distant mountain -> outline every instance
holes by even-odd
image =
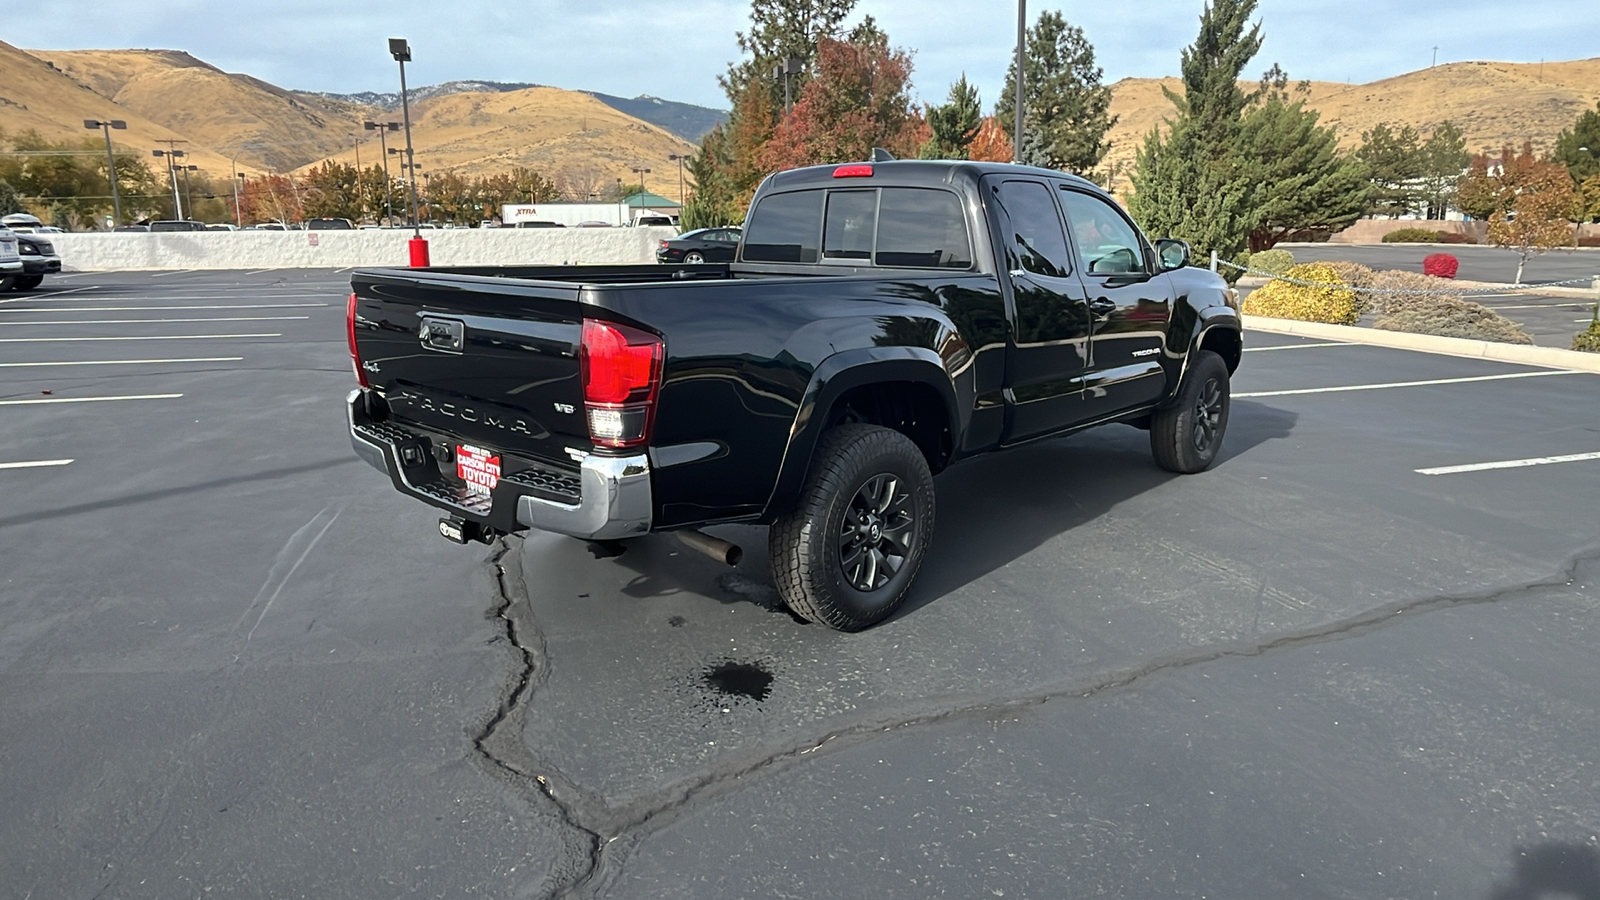
[[[631,99],[618,97],[596,92],[586,92],[602,102],[621,112],[656,125],[692,143],[697,143],[717,125],[727,121],[728,114],[724,111],[644,95]]]
[[[466,80],[448,82],[437,85],[419,87],[410,89],[410,101],[414,103],[435,97],[459,93],[502,93],[544,86],[532,83],[510,83],[487,81]],[[361,92],[350,94],[301,91],[297,93],[390,110],[399,110],[402,104],[399,92]]]

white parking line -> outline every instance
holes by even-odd
[[[1245,348],[1244,352],[1257,352],[1281,350],[1289,350],[1307,348],[1346,346],[1360,346],[1347,342],[1317,342],[1311,343]]]
[[[1414,470],[1417,474],[1432,475],[1441,475],[1490,470],[1527,467],[1579,461],[1600,460],[1600,452],[1587,453],[1472,464],[1418,469]]]
[[[182,393],[106,396],[74,398],[48,398],[21,400],[0,400],[0,405],[33,405],[140,400],[174,399],[183,397]]]
[[[1542,304],[1503,306],[1484,304],[1494,311],[1510,310],[1542,309],[1559,310],[1570,307],[1575,308],[1579,308],[1591,304],[1575,303],[1559,303],[1555,304]]]
[[[1235,398],[1253,398],[1311,394],[1375,390],[1382,389],[1453,384],[1525,378],[1583,374],[1587,373],[1568,370],[1553,371],[1525,372],[1496,375],[1391,383],[1357,385],[1304,389],[1239,393],[1231,394]]]
[[[18,322],[14,321],[0,323],[0,327],[16,327],[50,325],[76,325],[174,323],[255,321],[304,320],[310,317],[304,315],[286,316],[221,317],[124,319],[80,320],[54,320]]]
[[[160,364],[214,362],[235,361],[242,361],[244,357],[214,357],[210,358],[185,358],[78,361],[9,362],[0,363],[0,367],[38,367],[92,365],[115,365]]]
[[[165,276],[192,273],[200,270],[192,269],[185,270],[177,270],[152,273],[149,277],[154,278],[167,277]]]
[[[117,306],[83,307],[64,309],[49,308],[45,309],[0,309],[0,313],[40,313],[45,312],[66,313],[116,311],[210,310],[262,309],[310,308],[331,306],[329,303],[283,303],[279,304],[196,305],[152,306]]]
[[[55,460],[24,461],[18,462],[0,463],[0,469],[17,469],[43,467],[63,466],[72,463],[74,459],[59,459]]]
[[[184,340],[217,339],[260,338],[280,337],[282,333],[247,333],[243,334],[167,335],[141,336],[54,337],[40,338],[0,338],[0,343],[108,341],[133,340]]]

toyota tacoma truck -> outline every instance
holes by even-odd
[[[1188,266],[1189,247],[1178,240],[1148,241],[1112,198],[1087,180],[1049,170],[998,163],[875,160],[773,173],[758,188],[733,262],[697,265],[372,269],[354,272],[347,314],[349,349],[359,387],[347,397],[350,435],[357,455],[388,475],[394,488],[442,511],[440,533],[461,543],[534,528],[604,543],[674,530],[691,546],[736,565],[740,549],[698,530],[715,523],[768,524],[772,574],[784,602],[800,617],[844,630],[859,630],[887,618],[904,599],[931,540],[935,511],[935,474],[968,457],[1112,422],[1148,429],[1155,461],[1172,472],[1197,473],[1215,461],[1229,417],[1229,378],[1241,360],[1242,334],[1236,296],[1215,272]]]

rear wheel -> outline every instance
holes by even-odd
[[[702,264],[706,261],[704,256],[701,252],[695,251],[691,251],[686,254],[683,261],[688,264]]]
[[[0,276],[0,292],[11,290],[17,280],[18,276],[10,275]]]
[[[1229,373],[1223,359],[1213,351],[1201,350],[1196,353],[1173,404],[1152,414],[1150,431],[1152,452],[1159,465],[1170,471],[1187,474],[1203,471],[1213,463],[1220,449],[1228,421],[1230,405]]]
[[[43,276],[39,275],[33,276],[17,276],[13,287],[17,290],[22,291],[32,290],[38,287],[43,281]]]
[[[773,524],[768,541],[774,577],[784,602],[800,617],[846,631],[859,631],[889,617],[905,598],[931,538],[934,519],[934,491],[931,473],[921,451],[903,434],[877,426],[847,423],[825,432],[794,510]]]

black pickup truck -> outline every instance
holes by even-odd
[[[800,616],[848,631],[888,617],[905,596],[932,536],[935,473],[966,457],[1116,421],[1149,430],[1155,461],[1172,472],[1199,472],[1213,463],[1228,421],[1230,376],[1242,354],[1237,298],[1217,274],[1188,266],[1189,247],[1179,241],[1148,241],[1109,196],[1088,181],[1054,171],[995,163],[888,161],[798,169],[768,176],[755,196],[734,262],[725,264],[360,270],[353,274],[347,319],[350,352],[360,387],[348,397],[352,445],[401,491],[445,511],[440,533],[461,542],[532,528],[603,542],[674,530],[690,545],[736,564],[739,548],[696,530],[712,522],[769,524],[773,575],[784,601]]]

